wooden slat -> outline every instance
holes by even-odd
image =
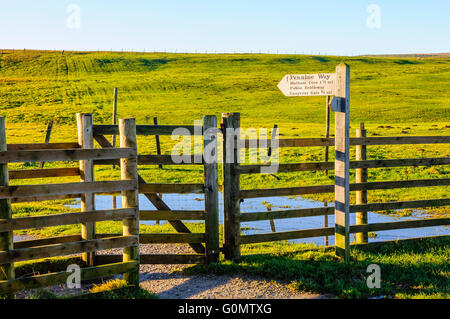
[[[237,239],[240,244],[245,244],[266,242],[275,241],[306,238],[325,236],[329,236],[334,235],[335,229],[334,227],[330,227],[326,228],[310,229],[303,230],[282,232],[259,234],[241,236]]]
[[[382,137],[372,137],[350,138],[350,144],[353,145],[397,145],[401,144],[405,145],[418,144],[443,144],[450,143],[450,136],[398,136],[386,137],[380,136]]]
[[[350,190],[353,191],[368,190],[389,189],[404,188],[423,187],[442,186],[446,186],[450,185],[450,178],[445,178],[441,179],[431,179],[413,180],[395,181],[373,182],[350,184]]]
[[[450,225],[450,218],[432,218],[434,219],[414,220],[410,220],[393,222],[377,223],[366,224],[356,225],[350,225],[350,232],[353,233],[376,231],[393,230],[398,229],[417,228],[422,227],[443,226]]]
[[[136,181],[130,180],[120,180],[118,181],[81,182],[57,184],[28,185],[12,186],[0,186],[0,198],[13,198],[41,196],[50,196],[70,194],[76,194],[88,192],[97,193],[130,190],[135,190],[137,186]]]
[[[330,193],[334,192],[334,185],[316,185],[314,186],[310,186],[292,187],[286,188],[264,189],[240,190],[239,195],[240,199],[249,198],[267,197],[276,196],[286,196],[307,194]]]
[[[140,220],[203,220],[205,217],[205,211],[183,211],[179,210],[179,211],[174,210],[168,211],[162,211],[158,210],[156,211],[140,210]]]
[[[389,202],[381,203],[374,203],[358,205],[351,205],[350,210],[352,212],[358,212],[377,211],[397,209],[404,209],[432,207],[437,207],[450,205],[450,198],[446,198],[444,199],[435,199],[425,200],[405,201]]]
[[[0,264],[29,260],[54,257],[59,256],[63,256],[85,252],[90,252],[100,250],[133,246],[138,244],[138,240],[137,236],[123,236],[119,237],[114,237],[66,243],[35,247],[10,250],[0,252]]]
[[[174,163],[172,159],[171,155],[138,155],[138,165],[163,165],[161,164],[168,165],[203,165],[203,157],[201,157],[202,161],[199,163],[195,163],[195,158],[200,156],[190,155],[190,161],[179,163]],[[116,159],[109,159],[105,160],[95,160],[93,165],[119,165],[120,160]]]
[[[393,167],[416,166],[447,165],[445,164],[450,164],[450,157],[445,157],[441,158],[428,158],[406,159],[380,160],[353,161],[350,162],[350,169],[361,168],[378,168]]]
[[[75,149],[53,150],[50,152],[47,150],[15,150],[0,152],[0,163],[34,162],[39,162],[43,161],[48,162],[65,161],[89,160],[127,158],[132,158],[136,156],[136,151],[131,148],[116,148],[114,149]]]
[[[291,218],[308,217],[315,216],[319,216],[330,215],[334,214],[334,207],[320,207],[318,208],[297,209],[291,210],[274,211],[266,212],[244,213],[239,214],[239,218],[240,222],[247,222],[254,221],[269,220]]]
[[[191,155],[189,160],[187,162],[177,163],[173,162],[172,157],[171,155],[138,155],[138,164],[141,165],[155,165],[159,164],[170,165],[202,165],[203,163],[203,156],[201,155]],[[198,163],[194,162],[198,159],[202,160]]]
[[[285,172],[306,171],[330,170],[334,170],[334,162],[314,162],[310,163],[296,163],[278,164],[277,171],[279,173]],[[270,167],[270,165],[262,164],[257,164],[253,165],[241,165],[236,168],[236,173],[241,174],[250,174],[261,173],[261,169],[264,167]]]
[[[66,194],[64,195],[44,196],[34,196],[30,197],[14,198],[11,199],[11,203],[20,203],[29,202],[44,201],[57,200],[61,200],[79,198],[81,197],[81,194]]]
[[[193,135],[198,132],[200,136],[202,133],[202,126],[198,127],[196,131],[194,125],[136,125],[136,135],[172,135],[173,130],[177,129],[182,128],[187,130],[186,134]],[[94,135],[108,135],[119,134],[118,125],[93,125]]]
[[[205,264],[206,260],[205,255],[197,254],[141,254],[140,257],[140,264],[201,264]],[[96,262],[100,264],[118,262],[122,260],[122,255],[97,255],[96,258]]]
[[[141,233],[139,238],[141,244],[157,243],[205,243],[205,233],[157,233],[145,234]]]
[[[77,234],[79,235],[70,235],[55,237],[27,240],[19,241],[15,241],[14,244],[14,248],[17,249],[21,248],[25,248],[50,245],[63,243],[80,241],[82,240],[81,235]]]
[[[443,165],[450,164],[450,158],[421,158],[417,159],[404,159],[380,160],[350,161],[350,169],[363,168],[374,168],[393,167],[416,166]],[[334,162],[313,162],[311,163],[292,163],[278,164],[277,172],[281,173],[283,172],[306,171],[329,170],[334,170]],[[242,165],[235,169],[237,174],[250,174],[261,173],[261,168],[270,166],[266,164],[255,164],[253,165]]]
[[[40,287],[50,286],[58,284],[66,283],[67,279],[72,273],[65,271],[60,272],[40,275],[17,279],[13,281],[0,281],[0,291],[3,293],[9,293],[27,289],[42,288]],[[122,262],[118,263],[97,266],[95,267],[81,268],[81,280],[83,281],[101,278],[105,278],[132,270],[138,265],[136,262]]]
[[[66,168],[61,168],[41,169],[19,170],[9,170],[9,179],[25,179],[40,178],[57,177],[76,176],[80,176],[80,171],[78,167],[70,167]]]
[[[203,184],[166,184],[144,183],[139,183],[139,193],[181,193],[179,194],[186,193],[204,193],[204,188]]]
[[[39,216],[25,217],[9,219],[0,219],[0,232],[36,228],[58,226],[83,223],[88,222],[105,221],[109,220],[113,221],[137,217],[137,209],[131,208],[120,208],[122,209],[101,210],[89,211],[78,213],[69,213],[53,215]]]
[[[406,145],[419,144],[443,144],[450,143],[450,136],[396,136],[391,137],[377,137],[355,138],[350,138],[350,145],[397,145],[402,144]],[[285,139],[278,139],[279,147],[302,147],[325,146],[334,146],[335,142],[334,138],[289,138]],[[249,148],[253,145],[259,145],[260,140],[241,140],[242,147]],[[265,145],[270,145],[270,140],[267,140]]]
[[[41,143],[19,144],[8,144],[7,146],[7,150],[9,151],[26,150],[41,150],[46,149],[44,150],[53,149],[51,150],[60,149],[58,150],[65,149],[73,149],[80,148],[80,145],[76,142],[73,142],[69,143]]]

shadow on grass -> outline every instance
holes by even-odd
[[[353,249],[351,262],[345,263],[335,257],[333,251],[319,247],[291,253],[279,254],[263,254],[243,256],[240,262],[235,263],[227,261],[217,264],[192,266],[186,269],[184,273],[246,274],[262,276],[270,279],[291,281],[291,286],[301,291],[308,291],[318,293],[330,293],[342,298],[367,298],[374,297],[397,298],[448,298],[450,294],[450,284],[449,280],[450,268],[448,261],[450,256],[449,239],[428,241],[417,244],[393,244],[377,250],[365,251]],[[366,282],[369,275],[366,268],[371,264],[378,264],[381,269],[381,288],[369,289]]]

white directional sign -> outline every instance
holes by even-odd
[[[320,96],[335,95],[335,85],[336,73],[319,73],[317,74],[291,74],[285,75],[281,81],[279,82],[278,87],[285,96]]]

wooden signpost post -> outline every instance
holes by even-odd
[[[349,260],[350,238],[349,233],[350,225],[349,176],[349,170],[350,166],[349,155],[350,137],[349,139],[350,83],[350,67],[343,62],[336,67],[336,73],[300,74],[286,74],[277,86],[285,96],[297,97],[318,96],[333,96],[331,103],[331,107],[335,114],[335,240],[336,254],[347,261]]]

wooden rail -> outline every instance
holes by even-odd
[[[40,169],[18,170],[13,170],[9,171],[9,179],[27,179],[40,178],[57,177],[76,176],[80,176],[80,171],[78,167],[68,167],[66,168],[62,168]]]
[[[10,263],[36,259],[70,255],[84,252],[88,252],[107,249],[127,247],[128,246],[134,246],[138,244],[138,236],[121,236],[119,237],[114,237],[74,242],[27,248],[16,249],[0,252],[0,264]]]
[[[295,218],[306,217],[319,216],[330,215],[334,214],[334,207],[320,207],[318,208],[314,208],[298,209],[277,211],[273,211],[245,213],[241,213],[237,216],[240,222],[245,222],[267,220],[281,219],[290,218]]]
[[[137,216],[137,209],[131,208],[126,209],[99,210],[77,213],[70,213],[54,215],[39,216],[15,218],[13,219],[0,219],[0,232],[15,230],[20,230],[32,228],[36,228],[56,226],[75,224],[79,224],[85,222],[104,221],[111,220],[115,221],[129,218],[133,218]]]
[[[200,162],[199,160],[200,156],[194,154],[184,161],[180,163],[174,162],[171,155],[138,155],[138,165],[197,165],[203,165],[204,163],[202,157]],[[114,159],[107,159],[105,160],[94,160],[94,165],[118,165],[120,160]]]
[[[76,142],[72,142],[70,143],[44,143],[22,144],[7,144],[7,149],[8,151],[29,150],[48,150],[69,149],[73,149],[80,148],[80,145]]]
[[[259,234],[239,236],[237,240],[241,244],[260,243],[265,242],[285,240],[296,239],[317,237],[328,236],[334,235],[335,227],[326,227],[328,228],[306,229],[304,230],[290,231],[271,233]]]
[[[396,137],[362,137],[350,138],[350,145],[402,145],[425,144],[445,144],[450,143],[450,136],[398,136]],[[279,147],[304,147],[327,146],[334,146],[335,142],[334,138],[292,138],[288,139],[278,139]],[[260,140],[254,140],[249,139],[245,140],[241,140],[240,144],[242,148],[250,148],[259,147]],[[267,140],[262,144],[267,145],[271,145],[271,140]]]
[[[202,126],[196,127],[192,125],[136,125],[136,135],[172,135],[173,131],[177,129],[181,129],[185,130],[185,135],[193,135],[197,134],[199,135],[203,134],[202,131]],[[119,133],[118,125],[93,125],[93,129],[94,135],[113,135]],[[177,135],[183,135],[183,132],[179,131],[182,133]]]
[[[350,225],[350,232],[354,233],[376,231],[392,230],[399,229],[415,228],[424,227],[441,226],[450,225],[450,218],[432,218],[434,219],[412,220],[401,221],[393,222],[377,223],[354,225]]]
[[[14,186],[0,186],[0,198],[6,198],[10,199],[13,198],[28,197],[53,196],[71,194],[77,194],[87,192],[96,193],[111,192],[127,190],[137,190],[137,183],[132,180],[122,180],[120,181],[111,181],[89,182],[80,182],[57,184],[26,185]]]
[[[128,148],[119,148],[115,149],[63,149],[65,150],[57,149],[50,151],[44,149],[34,150],[15,150],[0,152],[0,163],[36,162],[46,161],[44,162],[68,161],[72,161],[96,159],[107,159],[128,158],[136,156],[136,151]]]

